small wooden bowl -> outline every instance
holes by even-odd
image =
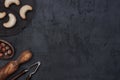
[[[8,59],[13,57],[14,53],[14,49],[12,45],[8,42],[4,40],[0,40],[0,59]]]

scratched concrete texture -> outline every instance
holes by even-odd
[[[120,0],[36,0],[36,12],[31,23],[20,33],[16,35],[7,37],[0,37],[2,39],[4,39],[10,42],[14,45],[16,51],[15,56],[11,59],[9,60],[13,60],[16,59],[19,54],[24,50],[29,49],[33,52],[33,57],[30,61],[25,64],[21,65],[19,69],[15,74],[21,70],[38,61],[41,61],[42,65],[41,66],[35,75],[33,75],[31,80],[120,80],[120,25]],[[7,60],[0,60],[0,62],[1,66],[7,63],[9,61]],[[29,73],[18,79],[21,80],[25,80],[26,77]]]

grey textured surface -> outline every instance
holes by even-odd
[[[14,45],[16,49],[16,53],[13,59],[17,57],[21,51],[27,49],[31,49],[34,55],[33,59],[28,63],[21,66],[21,69],[37,61],[41,61],[42,64],[36,75],[33,76],[32,80],[120,80],[120,75],[119,77],[120,71],[120,9],[120,1],[118,0],[36,0],[37,3],[36,8],[36,13],[33,19],[31,24],[23,31],[21,33],[11,37],[1,37],[1,38],[9,41]],[[0,61],[1,65],[3,65],[8,61]],[[20,80],[24,80],[23,76]]]

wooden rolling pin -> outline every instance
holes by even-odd
[[[32,56],[32,53],[28,50],[24,51],[23,51],[20,56],[19,56],[17,60],[11,61],[1,68],[0,69],[0,80],[5,80],[17,70],[18,70],[19,66],[24,63],[30,60]]]

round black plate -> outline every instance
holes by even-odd
[[[10,8],[5,8],[4,3],[5,0],[0,0],[0,12],[1,12],[5,11],[7,14],[7,15],[4,19],[0,19],[0,36],[9,36],[14,35],[18,33],[22,30],[27,26],[28,26],[28,25],[31,21],[33,17],[35,10],[35,0],[20,0],[21,4],[19,6],[15,5],[14,4],[9,7]],[[3,23],[8,21],[9,17],[8,19],[8,15],[9,13],[13,13],[16,17],[17,18],[17,22],[15,26],[13,28],[7,29],[3,27]],[[27,5],[25,4],[31,5],[33,8],[33,10],[28,12],[27,14],[27,18],[28,19],[24,20],[19,16],[19,11],[22,6]]]

